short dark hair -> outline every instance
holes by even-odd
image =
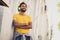
[[[21,2],[19,6],[20,8],[22,4],[25,4],[26,6],[28,5],[24,2]]]

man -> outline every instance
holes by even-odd
[[[26,35],[30,32],[30,30],[32,27],[32,22],[30,16],[26,15],[25,13],[27,8],[27,4],[23,2],[18,6],[18,8],[19,14],[14,14],[13,18],[13,22],[15,30],[15,39],[13,40],[22,40],[23,39],[22,36],[25,35],[25,39],[28,40],[30,40],[30,36]]]

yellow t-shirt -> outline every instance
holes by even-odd
[[[19,23],[26,23],[26,24],[30,22],[31,22],[31,20],[30,16],[26,15],[15,14],[13,17],[13,20],[17,21]],[[16,32],[20,32],[18,33],[23,34],[29,33],[29,31],[31,30],[27,29],[16,28]]]

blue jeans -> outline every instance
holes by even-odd
[[[26,40],[31,40],[31,36],[27,35],[23,34],[18,33],[17,31],[15,34],[14,40],[21,40],[25,39]],[[23,36],[23,35],[24,35],[24,39]]]

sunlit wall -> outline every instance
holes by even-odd
[[[46,0],[47,10],[48,17],[49,23],[49,38],[52,40],[60,40],[60,31],[58,27],[59,27],[58,24],[60,21],[60,5],[59,7],[60,3],[60,0]],[[51,28],[52,30],[52,37],[51,34]]]

